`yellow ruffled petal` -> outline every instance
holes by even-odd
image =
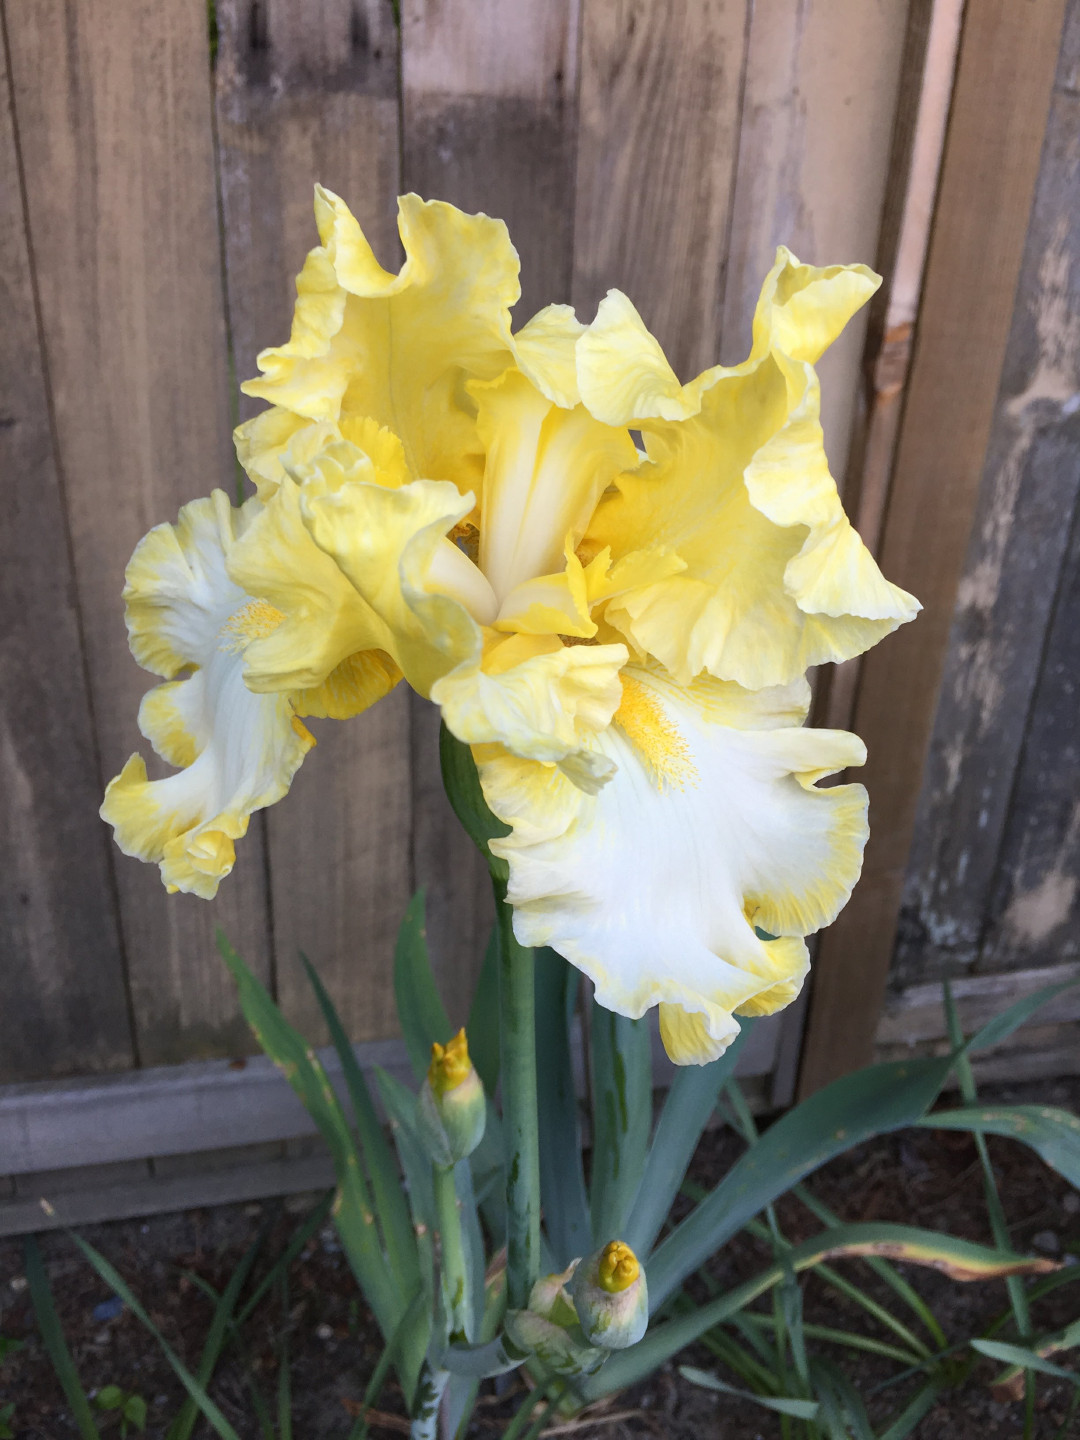
[[[273,406],[240,425],[232,433],[238,460],[256,487],[259,497],[265,501],[270,498],[283,476],[281,457],[298,431],[308,428],[312,423],[306,418],[278,406]]]
[[[625,646],[564,645],[552,636],[494,636],[481,655],[449,672],[432,687],[431,698],[440,706],[446,726],[463,742],[478,745],[498,742],[519,756],[566,765],[576,785],[595,788],[611,774],[606,759],[589,748],[593,736],[607,727],[621,699],[619,672],[627,657]]]
[[[472,406],[463,388],[468,378],[494,379],[513,359],[509,312],[519,295],[518,260],[503,223],[483,215],[469,216],[442,202],[424,202],[412,194],[399,199],[399,230],[406,259],[397,276],[379,267],[354,217],[337,195],[316,186],[316,216],[322,244],[310,254],[299,279],[297,308],[289,342],[258,356],[263,378],[245,383],[243,391],[310,420],[344,421],[369,416],[401,437],[411,478],[451,479],[464,491],[477,488],[482,462]],[[241,456],[252,475],[275,475],[274,459],[261,448],[269,427],[251,421],[238,432]]]
[[[248,594],[264,598],[280,613],[279,623],[264,636],[254,637],[244,651],[247,686],[258,693],[296,690],[299,713],[346,718],[380,699],[400,679],[401,671],[385,651],[385,627],[335,560],[314,542],[300,510],[304,487],[323,493],[353,486],[395,493],[406,473],[397,438],[371,424],[352,429],[369,449],[339,437],[336,427],[314,426],[296,436],[284,454],[281,480],[232,548],[228,561],[230,577]]]
[[[402,673],[390,656],[379,650],[367,650],[349,656],[338,665],[318,687],[292,692],[291,699],[295,713],[301,717],[347,719],[361,713],[387,694],[402,678]]]
[[[754,315],[751,361],[771,351],[778,351],[796,361],[815,364],[827,348],[838,338],[850,319],[863,307],[880,286],[881,278],[865,265],[838,265],[822,267],[801,264],[786,246],[778,246],[773,268],[764,281]]]
[[[446,535],[472,508],[472,495],[463,499],[453,484],[420,480],[396,490],[366,483],[345,483],[335,489],[333,477],[317,470],[307,477],[299,496],[300,515],[315,545],[333,562],[353,592],[350,614],[358,620],[350,640],[362,634],[364,643],[352,649],[378,649],[389,655],[415,690],[427,697],[434,682],[457,664],[480,653],[481,631],[469,608],[477,594],[483,599],[486,581]]]
[[[641,426],[648,458],[617,478],[617,492],[604,498],[583,542],[590,554],[608,547],[616,564],[638,550],[661,549],[685,562],[680,573],[629,588],[607,605],[603,616],[637,648],[657,658],[683,683],[703,671],[756,689],[788,682],[814,664],[851,658],[915,615],[919,603],[885,580],[845,516],[823,452],[818,382],[811,365],[878,283],[865,267],[810,268],[782,249],[758,301],[752,356],[740,367],[715,367],[682,387],[628,299],[613,291],[601,305],[595,322],[577,344],[579,384],[584,401],[598,418],[610,423]]]
[[[569,534],[571,550],[583,534],[602,494],[622,468],[634,462],[636,453],[627,431],[598,424],[581,404],[570,410],[558,407],[520,372],[509,369],[497,382],[469,387],[479,406],[478,429],[486,454],[481,505],[479,564],[501,603],[520,584],[561,571]]]
[[[571,409],[580,403],[576,369],[576,343],[586,327],[577,319],[572,306],[555,304],[540,310],[513,338],[518,368],[544,396],[559,406]]]
[[[680,1005],[661,1003],[659,1007],[659,1024],[661,1036],[667,1055],[677,1064],[705,1065],[719,1058],[740,1029],[735,1018],[721,1007],[705,1005],[699,1010],[687,1010]],[[750,997],[734,1011],[739,1016],[766,1016],[786,1007],[799,993],[809,968],[809,952],[802,937],[782,937],[762,944],[780,978],[772,985]]]
[[[598,626],[590,616],[591,601],[587,574],[573,548],[573,534],[567,536],[564,550],[565,567],[561,573],[542,576],[519,583],[505,598],[499,608],[495,629],[506,632],[588,638],[596,636]]]
[[[211,898],[235,861],[234,841],[246,833],[251,813],[282,798],[313,739],[298,720],[287,695],[254,696],[243,683],[244,650],[253,637],[276,628],[282,617],[269,604],[246,593],[228,577],[228,556],[261,506],[258,499],[235,511],[221,491],[182,508],[176,526],[159,526],[141,542],[128,569],[128,621],[137,658],[166,674],[191,671],[189,678],[159,686],[143,698],[139,725],[160,755],[181,768],[178,773],[151,782],[141,756],[135,755],[108,787],[101,810],[123,852],[159,864],[166,887]]]
[[[513,831],[492,848],[508,860],[515,930],[523,945],[551,945],[593,978],[601,1004],[635,1018],[656,1003],[676,1007],[661,1016],[671,1051],[682,1064],[714,1058],[738,1031],[736,1013],[768,1013],[794,998],[806,968],[802,937],[832,920],[858,877],[866,834],[866,796],[860,785],[814,789],[814,777],[861,761],[866,753],[856,736],[800,728],[807,697],[806,683],[755,694],[709,679],[683,690],[656,669],[629,665],[623,672],[623,698],[612,725],[593,739],[592,747],[618,768],[596,795],[585,794],[557,771],[487,746],[475,751],[487,804]],[[758,928],[780,939],[761,940]]]

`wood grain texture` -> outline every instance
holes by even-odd
[[[755,0],[749,32],[746,74],[720,349],[725,364],[743,360],[749,350],[753,308],[778,244],[785,243],[806,263],[875,262],[904,45],[909,0]],[[831,467],[842,483],[858,394],[866,318],[862,312],[820,362],[823,428]]]
[[[541,4],[524,4],[519,0],[402,0],[402,84],[404,168],[405,185],[426,197],[445,199],[468,211],[484,211],[506,221],[522,262],[522,297],[514,314],[519,324],[547,303],[570,301],[573,212],[574,143],[578,58],[579,0],[547,0]]]
[[[116,905],[105,832],[96,817],[101,782],[92,729],[62,490],[55,460],[28,248],[5,48],[0,43],[0,309],[0,471],[4,495],[4,520],[0,528],[0,861],[0,952],[3,956],[3,1002],[0,1006],[0,1081],[124,1067],[133,1063]]]
[[[521,4],[519,0],[404,0],[402,10],[403,185],[427,198],[443,198],[468,211],[481,210],[506,221],[522,264],[522,297],[514,313],[518,324],[546,304],[571,300],[574,154],[578,60],[579,0],[548,0],[543,4]],[[463,833],[442,792],[437,743],[438,719],[432,707],[413,694],[410,698],[413,786],[413,875],[428,896],[428,937],[434,965],[450,1010],[463,1019],[494,915],[485,865]]]
[[[688,379],[717,360],[746,44],[748,0],[583,0],[574,249],[573,299],[582,319],[589,320],[608,288],[617,287],[630,296],[681,378]]]
[[[866,403],[857,406],[843,488],[845,508],[868,550],[877,556],[887,507],[910,366],[914,328],[921,291],[953,86],[964,0],[911,0],[878,246],[876,266],[882,275],[882,285],[868,307],[866,349],[862,360]],[[858,657],[818,671],[815,688],[814,721],[828,728],[850,729],[862,660]]]
[[[1030,718],[989,903],[989,917],[979,959],[980,968],[997,970],[1025,964],[1080,958],[1080,644],[1080,526],[1074,518],[1069,547]],[[1080,445],[1080,426],[1073,424],[1070,448],[1060,445],[1057,458],[1067,461],[1075,477]]]
[[[120,596],[124,567],[137,540],[154,524],[174,520],[180,505],[218,485],[233,488],[228,428],[227,374],[211,132],[206,9],[203,0],[149,7],[134,0],[90,0],[77,6],[57,0],[23,0],[6,8],[16,113],[28,189],[29,236],[36,269],[61,468],[64,476],[92,702],[105,775],[116,773],[133,749],[150,750],[135,728],[139,700],[150,679],[128,655]],[[150,1063],[250,1048],[232,986],[213,945],[214,926],[221,924],[257,971],[268,975],[268,935],[261,826],[256,823],[241,846],[236,870],[211,905],[191,896],[167,896],[155,868],[115,855],[121,914],[140,1057]]]
[[[884,572],[920,597],[924,614],[865,657],[853,727],[867,743],[870,759],[862,776],[871,794],[871,829],[862,878],[849,905],[821,941],[801,1082],[806,1092],[869,1059],[891,954],[919,790],[954,609],[993,417],[1058,55],[1063,15],[1063,0],[989,1],[966,9],[955,88],[905,414],[881,552]]]
[[[1047,988],[1065,984],[1072,985],[1035,1012],[1031,1024],[1036,1027],[1080,1021],[1080,966],[1076,962],[1033,969],[961,977],[950,984],[963,1032],[969,1036],[1011,1004]],[[887,997],[876,1031],[876,1046],[900,1046],[948,1039],[941,983],[918,984]],[[1019,1036],[1026,1036],[1026,1026],[1006,1039],[1005,1046],[1015,1048]]]
[[[1075,855],[1067,854],[1071,808],[1080,803],[1080,769],[1068,763],[1078,716],[1075,676],[1061,670],[1080,656],[1068,652],[1076,539],[1069,526],[1080,497],[1080,235],[1068,216],[1080,175],[1080,100],[1073,77],[1080,62],[1080,5],[1073,3],[1060,62],[974,529],[961,582],[906,884],[892,983],[902,985],[977,968],[1026,963],[1070,944],[1068,890],[1080,884]]]
[[[395,221],[399,166],[396,33],[386,0],[325,0],[321,4],[219,2],[219,46],[214,76],[225,240],[227,294],[237,377],[253,377],[257,352],[287,339],[295,294],[294,279],[308,250],[318,243],[312,208],[313,183],[319,180],[347,201],[384,264],[397,267],[399,252]],[[315,1000],[298,961],[301,948],[315,963],[354,1040],[395,1033],[391,962],[394,938],[412,886],[408,698],[401,687],[366,714],[347,723],[311,722],[318,741],[284,802],[267,813],[278,998],[293,1021],[317,1044],[327,1038]],[[239,398],[243,416],[262,408],[261,402]]]
[[[227,298],[237,380],[255,376],[258,351],[287,339],[295,296],[294,281],[306,254],[318,241],[313,215],[313,187],[317,180],[340,195],[353,210],[384,265],[397,267],[399,249],[394,218],[399,168],[397,81],[397,39],[390,6],[382,0],[307,0],[218,0],[219,37],[214,82],[227,268]],[[264,408],[262,402],[239,395],[240,419]]]

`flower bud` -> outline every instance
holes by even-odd
[[[645,1333],[648,1321],[648,1298],[645,1274],[631,1248],[621,1241],[611,1241],[602,1250],[580,1262],[574,1274],[569,1287],[582,1329],[591,1344],[609,1349],[622,1349],[637,1343]]]
[[[541,1277],[533,1284],[529,1299],[529,1310],[554,1323],[564,1327],[575,1325],[578,1319],[574,1305],[567,1288],[579,1263],[575,1259],[564,1272]]]
[[[589,1345],[578,1322],[577,1313],[567,1288],[579,1262],[575,1259],[565,1271],[537,1279],[531,1290],[528,1310],[506,1312],[505,1329],[514,1344],[537,1357],[545,1368],[555,1373],[569,1376],[594,1373],[604,1362],[608,1352]]]
[[[434,1043],[428,1074],[419,1096],[418,1116],[420,1128],[433,1160],[438,1165],[451,1165],[471,1154],[483,1138],[486,1121],[486,1104],[482,1082],[470,1061],[465,1030],[461,1029],[446,1045]]]

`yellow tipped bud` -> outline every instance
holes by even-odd
[[[486,1104],[482,1082],[470,1061],[465,1031],[461,1029],[446,1045],[433,1043],[431,1063],[419,1095],[418,1118],[421,1132],[433,1161],[438,1165],[451,1165],[471,1154],[482,1138],[486,1121]]]
[[[611,1241],[604,1248],[598,1260],[598,1283],[606,1292],[614,1294],[627,1289],[636,1281],[640,1273],[640,1265],[633,1251],[622,1241]]]
[[[472,1067],[469,1055],[465,1029],[461,1029],[445,1046],[437,1042],[433,1042],[431,1062],[427,1074],[428,1081],[436,1096],[456,1088],[466,1080]]]
[[[648,1320],[648,1298],[646,1276],[632,1249],[622,1241],[610,1241],[598,1252],[580,1262],[571,1279],[569,1288],[582,1329],[590,1344],[610,1350],[626,1348],[638,1342],[646,1331]]]

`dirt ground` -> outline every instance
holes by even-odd
[[[331,1227],[324,1226],[291,1269],[288,1295],[268,1296],[246,1326],[243,1348],[225,1352],[211,1394],[243,1440],[259,1440],[250,1387],[253,1380],[274,1402],[283,1348],[287,1347],[296,1440],[345,1440],[381,1348],[380,1337],[361,1302]],[[85,1235],[116,1265],[168,1340],[194,1370],[209,1319],[210,1305],[190,1273],[221,1289],[256,1232],[267,1231],[256,1274],[279,1254],[319,1196],[278,1202],[195,1211],[86,1228]],[[910,1131],[862,1146],[819,1172],[810,1187],[845,1218],[922,1224],[974,1240],[988,1240],[977,1155],[970,1137],[957,1132]],[[40,1240],[58,1311],[83,1384],[91,1394],[113,1384],[148,1401],[147,1437],[161,1440],[185,1396],[156,1343],[132,1313],[121,1307],[65,1235],[47,1234]],[[671,1364],[646,1383],[617,1397],[602,1417],[561,1431],[585,1439],[770,1440],[781,1435],[780,1418],[754,1405],[696,1389]],[[0,1407],[15,1405],[9,1424],[16,1440],[64,1440],[78,1433],[36,1332],[26,1281],[22,1241],[0,1241],[0,1336],[25,1342],[0,1363]],[[1080,1257],[1080,1196],[1026,1150],[1010,1142],[990,1140],[1015,1248]],[[947,1394],[914,1432],[920,1440],[985,1440],[1022,1434],[1023,1406],[994,1399],[987,1384],[999,1367],[986,1360],[963,1387]],[[925,1270],[907,1268],[905,1273],[930,1304],[951,1341],[976,1333],[1006,1307],[1003,1282],[960,1285]],[[805,1318],[814,1324],[888,1337],[860,1308],[811,1277],[804,1286]],[[766,1248],[743,1235],[712,1262],[712,1276],[725,1288],[758,1270],[767,1260]],[[707,1134],[691,1173],[701,1186],[715,1182],[741,1148],[729,1130]],[[500,1435],[522,1394],[513,1376],[507,1391],[485,1395],[469,1435],[486,1440]],[[838,1361],[864,1396],[898,1369],[894,1363],[825,1346],[820,1351]],[[988,1092],[988,1098],[1080,1107],[1080,1080]],[[1050,1440],[1063,1422],[1069,1386],[1049,1378],[1040,1383],[1035,1435]],[[1057,1327],[1080,1315],[1080,1285],[1063,1287],[1036,1307],[1037,1329]],[[372,1436],[407,1433],[399,1393],[390,1383],[383,1394]],[[799,1204],[785,1200],[778,1214],[789,1238],[798,1241],[819,1228]],[[905,1393],[899,1386],[870,1399],[871,1417],[880,1424]],[[698,1346],[678,1359],[732,1379],[706,1349]],[[845,1272],[875,1293],[864,1263],[851,1260]],[[102,1440],[120,1434],[116,1413],[99,1417]],[[200,1421],[198,1440],[213,1433]]]

